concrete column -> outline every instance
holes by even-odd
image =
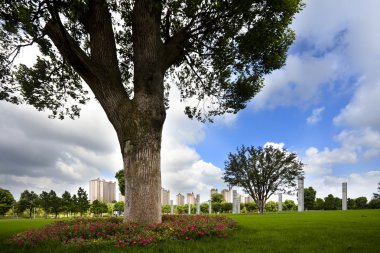
[[[233,190],[233,200],[232,213],[235,214],[237,213],[237,204],[236,206],[237,198],[237,191],[235,190]]]
[[[188,215],[192,214],[191,213],[191,205],[192,204],[188,203]]]
[[[342,185],[342,210],[347,210],[347,182],[343,182]]]
[[[196,214],[200,214],[200,194],[197,194],[196,199]]]
[[[278,196],[278,211],[281,212],[282,212],[282,193],[279,193]]]
[[[298,180],[298,212],[303,212],[304,210],[304,179],[303,177],[299,177]]]
[[[212,203],[211,205],[211,200],[207,201],[209,202],[208,205],[209,203],[208,209],[210,215],[212,212],[212,205],[211,207]]]
[[[174,214],[174,211],[173,200],[170,200],[170,214]]]
[[[240,208],[241,198],[239,197],[237,197],[236,206],[236,213],[239,214],[240,214]]]

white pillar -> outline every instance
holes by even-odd
[[[196,199],[196,214],[200,214],[200,194],[197,194]]]
[[[190,216],[191,212],[191,205],[192,204],[188,203],[188,213]]]
[[[233,202],[232,202],[233,204],[232,209],[232,213],[235,214],[237,213],[237,204],[236,206],[237,198],[237,191],[235,190],[233,190]]]
[[[347,182],[343,182],[342,185],[342,210],[347,210]]]
[[[212,212],[211,200],[209,200],[209,206],[208,207],[209,211],[208,209],[210,215]]]
[[[298,180],[298,212],[303,212],[304,210],[304,179],[303,177],[299,177]]]
[[[278,211],[281,212],[282,212],[282,193],[279,193],[278,196]]]
[[[173,200],[170,200],[170,214],[174,214],[174,211]]]

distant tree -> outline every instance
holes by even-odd
[[[368,202],[367,198],[362,196],[363,197],[359,197],[355,199],[356,207],[358,209],[365,209],[367,206],[367,202]]]
[[[122,201],[118,201],[120,202],[116,202],[113,207],[113,210],[118,212],[119,216],[123,211],[124,213],[124,204],[126,204]]]
[[[226,203],[221,203],[221,211],[224,213],[228,213],[232,212],[232,209],[233,205],[234,204],[230,203],[224,202]]]
[[[348,198],[347,201],[347,208],[351,210],[354,209],[356,209],[356,204],[355,199]]]
[[[208,207],[209,209],[209,204],[206,202],[202,203],[200,205],[200,210],[202,214],[206,214],[209,213]]]
[[[104,213],[106,213],[108,212],[108,208],[107,204],[103,202],[98,200],[94,200],[90,207],[90,212],[92,213],[96,216],[100,216]]]
[[[380,198],[375,198],[371,199],[371,200],[368,205],[369,208],[374,209],[380,209]]]
[[[335,197],[331,194],[328,195],[328,196],[324,198],[325,203],[324,205],[324,209],[327,210],[340,210],[342,207],[341,199],[337,197]]]
[[[50,209],[53,214],[54,212],[55,218],[59,218],[58,217],[62,207],[62,201],[60,197],[58,196],[57,195],[55,191],[51,190],[49,193],[50,205]]]
[[[309,187],[304,189],[304,206],[306,210],[312,210],[314,209],[316,194],[316,190],[315,190],[311,187]]]
[[[29,192],[28,190],[24,190],[26,191],[22,192],[20,197],[19,204],[20,210],[25,211],[23,210],[28,210],[29,214],[29,218],[32,218],[32,216],[34,208],[38,207],[39,203],[39,196],[33,191]]]
[[[373,198],[375,198],[380,199],[380,182],[379,181],[378,186],[377,190],[378,188],[378,193],[373,193]]]
[[[292,211],[297,210],[297,206],[293,200],[285,200],[283,203],[283,210],[286,211]]]
[[[229,153],[228,159],[225,163],[224,181],[229,184],[235,186],[239,186],[254,199],[258,206],[260,213],[263,213],[266,201],[276,192],[284,192],[289,191],[292,187],[295,191],[296,181],[296,177],[303,175],[303,163],[299,161],[296,154],[288,152],[286,149],[279,149],[272,146],[260,147],[256,148],[252,146],[248,147],[243,146],[239,149],[238,147],[236,154]]]
[[[268,201],[265,206],[265,207],[266,212],[276,212],[278,209],[278,204],[276,202],[272,201]]]
[[[251,203],[246,203],[246,204],[245,206],[248,212],[257,212],[258,210],[258,206],[257,206],[256,202],[249,202]]]
[[[122,169],[117,172],[116,171],[115,177],[118,181],[119,191],[122,196],[125,196],[125,182],[124,173],[124,169]]]
[[[316,210],[322,210],[324,209],[324,205],[325,205],[324,199],[320,198],[316,198],[314,206],[315,211]]]
[[[223,209],[222,206],[223,203],[218,202],[214,202],[213,204],[212,202],[211,208],[213,213],[221,213]]]
[[[80,216],[84,216],[82,215],[87,212],[90,206],[90,205],[86,191],[82,188],[80,187],[77,192],[78,198],[77,196],[78,200],[77,203],[78,211],[80,214]]]
[[[71,208],[72,202],[71,194],[67,191],[66,191],[62,194],[61,203],[61,211],[65,213],[67,217],[68,217]]]
[[[176,214],[185,214],[187,210],[184,205],[176,205],[175,208],[175,210],[174,210]]]
[[[170,212],[170,205],[166,204],[167,205],[162,205],[161,209],[162,213],[167,214],[171,213]]]
[[[51,206],[50,201],[51,203],[49,193],[45,191],[42,191],[41,195],[40,193],[40,198],[39,205],[43,210],[45,214],[45,218],[47,218],[50,212],[50,208]]]
[[[214,203],[220,203],[224,202],[224,199],[223,194],[217,193],[215,193],[211,195],[211,202]]]
[[[0,215],[4,216],[7,212],[11,209],[15,202],[14,198],[10,191],[2,188],[0,188]]]
[[[72,197],[72,202],[70,207],[70,211],[73,215],[74,213],[74,218],[76,215],[79,211],[79,206],[78,199],[75,193]]]

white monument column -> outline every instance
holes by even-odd
[[[347,182],[343,182],[342,185],[342,210],[347,210]]]
[[[196,214],[200,214],[200,194],[197,194],[196,197]]]
[[[212,206],[211,201],[210,199],[209,201],[208,205],[209,203],[208,209],[210,215],[212,212],[212,208],[211,204]]]
[[[192,204],[188,203],[188,215],[192,214],[191,213],[191,205]]]
[[[279,193],[278,196],[278,211],[281,212],[282,212],[282,193]]]
[[[304,179],[303,177],[299,177],[298,180],[298,212],[303,212],[304,210]]]
[[[233,200],[232,213],[235,214],[237,213],[237,203],[236,205],[237,201],[237,191],[235,190],[233,190]]]
[[[170,200],[170,214],[174,214],[174,211],[173,200]]]

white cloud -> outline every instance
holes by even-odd
[[[307,119],[307,123],[313,125],[311,124],[315,124],[317,123],[321,120],[322,116],[321,114],[324,110],[325,109],[324,107],[320,107],[320,108],[313,109],[313,110],[311,114]]]
[[[282,150],[284,149],[285,144],[283,143],[267,142],[264,144],[264,147],[272,146],[277,149]]]

